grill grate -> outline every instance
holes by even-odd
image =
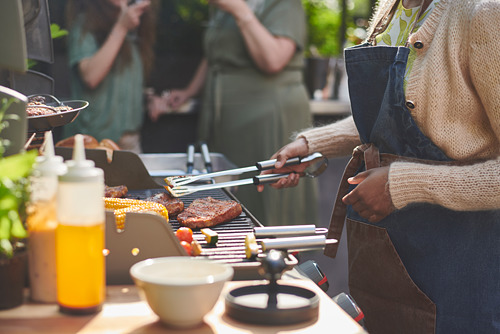
[[[213,260],[229,263],[248,262],[254,261],[246,259],[244,240],[246,234],[253,232],[253,228],[261,225],[246,211],[244,207],[242,213],[236,218],[228,222],[217,225],[209,228],[219,234],[218,243],[214,246],[208,245],[203,234],[197,229],[193,230],[193,238],[198,241],[202,248],[202,252],[201,256],[205,256]],[[186,208],[196,199],[210,196],[219,200],[235,200],[227,193],[221,189],[214,189],[210,190],[202,191],[179,197],[183,202]],[[128,190],[127,198],[139,199],[143,200],[160,192],[167,192],[162,189],[148,189],[144,190]],[[170,218],[169,222],[174,232],[181,226],[175,218]]]

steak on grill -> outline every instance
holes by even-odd
[[[169,216],[170,217],[174,217],[176,216],[184,210],[184,203],[180,200],[171,196],[165,192],[160,192],[147,198],[144,200],[163,204],[166,208],[168,212]]]
[[[181,226],[184,226],[192,228],[200,228],[211,227],[231,220],[239,216],[242,212],[242,208],[240,204],[233,200],[218,200],[211,197],[202,198],[196,199],[189,205],[190,206],[177,216],[177,220]]]

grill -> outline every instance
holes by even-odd
[[[128,284],[132,282],[129,273],[129,269],[134,263],[148,258],[168,256],[188,256],[175,236],[175,232],[179,227],[179,223],[172,217],[167,224],[163,218],[157,215],[148,213],[127,213],[124,231],[120,233],[116,229],[113,212],[106,211],[106,246],[107,250],[106,265],[107,284]],[[218,225],[210,228],[218,233],[219,240],[216,246],[209,246],[199,230],[193,230],[193,238],[198,241],[202,247],[202,255],[213,260],[231,264],[235,271],[234,279],[238,280],[263,278],[259,273],[260,261],[253,259],[246,259],[244,240],[246,234],[252,232],[254,227],[263,225],[243,206],[243,212],[236,218],[229,222]],[[105,152],[101,150],[86,150],[86,158],[94,161],[96,166],[104,170],[106,184],[110,186],[125,185],[129,188],[127,198],[144,199],[157,193],[166,191],[161,185],[154,181],[141,160],[136,154],[124,151],[115,151],[112,162],[108,164]],[[180,198],[186,207],[195,199],[209,196],[221,200],[238,200],[232,193],[223,189],[212,189],[187,195]],[[61,156],[65,159],[71,159],[72,149],[68,148],[56,147],[56,154]],[[286,260],[288,265],[293,267],[298,261],[291,254]]]
[[[213,231],[217,232],[219,236],[219,240],[216,246],[212,246],[208,245],[203,234],[198,230],[193,230],[193,238],[199,242],[202,247],[202,252],[201,256],[206,256],[211,259],[216,260],[220,260],[230,263],[235,263],[248,261],[245,255],[244,242],[245,234],[253,232],[254,226],[261,226],[261,224],[244,209],[242,213],[236,218],[228,222],[211,227]],[[180,198],[184,203],[185,207],[189,206],[195,199],[202,198],[210,196],[219,200],[227,200],[235,198],[229,193],[220,189],[203,191],[184,196]],[[144,199],[161,191],[163,189],[151,189],[149,190],[139,190],[129,191],[127,198]],[[174,232],[178,229],[180,225],[175,218],[170,218],[169,224]]]

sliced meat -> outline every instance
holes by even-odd
[[[106,184],[105,189],[105,197],[119,198],[123,198],[127,195],[128,189],[125,185],[113,186],[107,186]]]
[[[161,192],[156,194],[145,199],[147,201],[155,202],[158,203],[163,204],[166,208],[170,217],[174,217],[176,216],[184,210],[184,203],[180,200],[177,198],[175,198],[164,192]]]
[[[190,206],[177,216],[177,220],[181,226],[186,226],[192,228],[200,228],[211,227],[231,220],[239,216],[242,211],[242,207],[238,202],[231,200],[218,200],[211,197],[196,199],[189,205]]]

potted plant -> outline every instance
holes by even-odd
[[[327,80],[332,60],[341,55],[342,51],[340,34],[342,22],[342,15],[341,10],[332,6],[337,4],[326,0],[302,0],[307,22],[307,44],[304,52],[305,56],[305,71],[304,75],[305,83],[311,98],[317,98],[316,94],[324,89],[327,84]]]
[[[8,156],[4,156],[5,149],[9,144],[9,139],[1,137],[1,131],[9,125],[9,121],[15,119],[16,115],[7,113],[9,106],[19,101],[13,98],[0,98],[0,105],[0,309],[12,308],[21,304],[24,298],[23,291],[25,285],[27,262],[26,244],[27,234],[25,223],[26,219],[26,205],[29,199],[29,182],[28,178],[32,170],[33,164],[37,155],[37,151],[22,152]]]

